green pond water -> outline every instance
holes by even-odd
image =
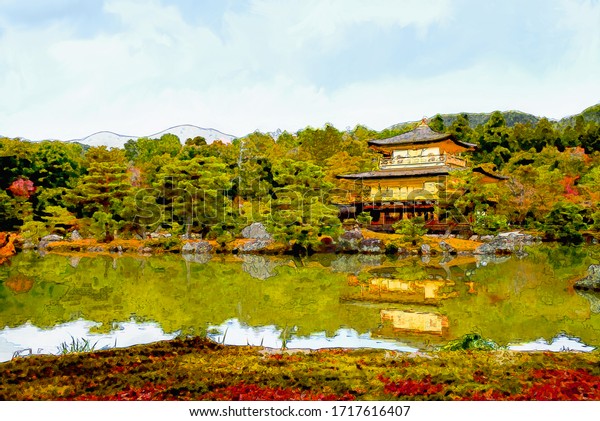
[[[547,247],[529,250],[526,257],[484,258],[459,256],[451,260],[355,255],[316,255],[309,258],[242,256],[185,257],[178,255],[152,256],[89,256],[21,253],[0,267],[0,360],[9,360],[14,353],[30,347],[32,353],[56,353],[58,344],[87,337],[100,347],[133,345],[183,335],[206,335],[222,343],[316,348],[333,347],[370,347],[403,350],[429,349],[474,331],[500,344],[519,349],[574,349],[589,350],[600,345],[600,296],[572,290],[573,280],[586,275],[587,266],[600,262],[600,248]]]

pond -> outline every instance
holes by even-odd
[[[411,257],[403,258],[372,255],[347,255],[325,254],[302,259],[264,256],[198,256],[164,255],[149,257],[126,255],[97,256],[21,253],[0,267],[0,361],[9,360],[16,353],[57,353],[60,344],[86,339],[98,349],[147,343],[183,335],[206,335],[219,343],[287,348],[369,347],[403,351],[428,350],[469,333],[476,332],[501,345],[517,350],[590,350],[600,345],[600,296],[573,290],[573,282],[586,274],[587,266],[600,261],[600,248],[543,247],[529,250],[527,256],[491,257],[458,256],[451,259]]]

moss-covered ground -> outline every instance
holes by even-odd
[[[250,347],[221,346],[205,339],[176,340],[135,347],[61,356],[31,356],[0,364],[0,399],[13,400],[402,400],[600,400],[600,353],[522,353],[506,351],[443,351],[421,354],[413,354],[371,350],[284,351]]]

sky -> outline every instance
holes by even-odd
[[[328,123],[341,130],[361,124],[378,131],[397,123],[443,113],[518,110],[555,119],[575,114],[600,101],[600,0],[368,0],[0,0],[0,135],[33,139],[79,139],[104,129],[125,135],[149,135],[179,124],[191,124],[241,136],[257,130],[267,132],[279,129],[294,132],[308,126],[321,127]]]

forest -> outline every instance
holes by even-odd
[[[173,135],[165,135],[158,139],[141,138],[128,141],[123,148],[91,147],[77,143],[54,141],[31,142],[20,139],[0,138],[0,231],[19,232],[23,238],[35,241],[51,232],[66,235],[76,229],[83,236],[109,242],[115,238],[143,238],[159,229],[184,238],[197,237],[225,243],[234,240],[243,228],[254,222],[262,222],[278,241],[312,247],[324,236],[336,239],[343,231],[336,204],[362,193],[359,187],[337,179],[336,175],[377,169],[379,155],[368,148],[367,140],[388,137],[413,129],[415,124],[405,124],[378,132],[361,125],[343,132],[328,124],[321,128],[307,127],[294,134],[286,132],[277,135],[255,132],[229,143],[216,141],[208,145],[204,138],[180,139]],[[473,127],[467,114],[457,115],[450,124],[439,114],[428,121],[433,130],[452,133],[457,139],[478,145],[477,150],[465,155],[471,166],[481,166],[509,177],[504,183],[479,184],[477,174],[467,169],[451,173],[449,188],[462,193],[449,205],[455,214],[469,217],[476,234],[491,234],[510,229],[525,229],[539,232],[547,239],[573,244],[583,242],[583,233],[600,231],[600,125],[597,118],[600,106],[596,105],[562,123],[542,118],[535,122],[508,122],[501,112],[493,112],[485,123]]]

